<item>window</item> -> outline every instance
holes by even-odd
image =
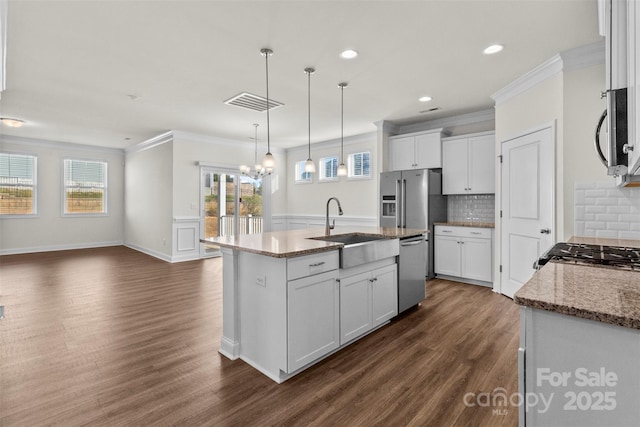
[[[311,183],[312,181],[312,173],[306,172],[304,172],[304,170],[305,160],[296,162],[295,167],[295,182],[298,183]]]
[[[371,178],[370,157],[370,152],[361,152],[359,153],[354,153],[349,155],[348,160],[348,178]]]
[[[37,160],[36,156],[15,154],[0,153],[0,215],[34,215],[37,213],[36,204],[36,180]]]
[[[328,157],[324,158],[321,158],[319,162],[319,169],[320,173],[319,177],[319,181],[334,181],[338,179],[337,175],[338,161],[337,157]]]
[[[107,214],[107,163],[102,161],[96,161],[69,159],[64,159],[64,214]]]

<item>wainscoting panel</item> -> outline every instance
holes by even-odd
[[[200,219],[197,217],[174,217],[173,222],[173,248],[171,261],[176,262],[199,259],[200,255],[199,251]]]

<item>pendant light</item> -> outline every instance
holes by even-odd
[[[266,97],[267,105],[266,109],[267,125],[267,140],[268,148],[266,153],[263,159],[262,166],[265,170],[267,174],[271,174],[275,166],[275,160],[270,150],[270,129],[269,112],[270,108],[269,91],[268,66],[268,57],[272,55],[273,51],[268,48],[264,48],[260,50],[261,54],[265,57],[266,83]]]
[[[310,80],[311,74],[315,72],[315,69],[309,67],[304,69],[304,70],[308,77],[308,158],[304,165],[304,172],[311,173],[315,173],[316,171],[315,164],[311,158],[310,151],[311,143],[311,139],[310,135],[311,131],[310,116],[311,118],[310,107],[311,103],[310,102]]]
[[[342,82],[338,84],[341,90],[341,162],[337,170],[337,176],[347,176],[348,172],[347,168],[344,163],[344,89],[349,84],[345,82]]]

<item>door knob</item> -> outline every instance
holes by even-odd
[[[548,228],[544,228],[540,230],[540,233],[543,234],[549,234],[551,233],[551,229]]]

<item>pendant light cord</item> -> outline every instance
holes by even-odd
[[[268,148],[267,152],[270,153],[270,119],[269,112],[270,108],[269,93],[269,82],[268,61],[268,57],[271,52],[267,51],[265,53],[266,85],[267,113],[266,117],[267,119],[267,136]]]
[[[311,159],[310,152],[310,133],[311,128],[310,119],[311,116],[310,111],[310,104],[311,106],[310,99],[310,82],[311,70],[309,69],[304,70],[307,72],[308,78],[308,159]]]
[[[343,144],[344,136],[344,85],[340,84],[341,92],[341,164],[344,164],[344,148]]]

